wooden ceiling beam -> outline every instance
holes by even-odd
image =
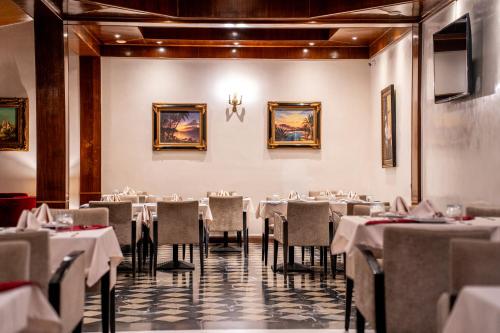
[[[68,36],[68,43],[71,50],[77,54],[81,56],[100,56],[100,43],[98,39],[84,26],[77,25],[73,25],[69,27]]]
[[[377,54],[390,45],[394,43],[400,39],[405,35],[411,31],[411,28],[390,28],[383,34],[373,42],[371,44],[369,48],[369,57],[371,58]]]

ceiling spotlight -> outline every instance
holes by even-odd
[[[124,44],[128,41],[119,39],[115,41],[119,44]]]
[[[64,38],[67,38],[68,37],[68,33],[66,32],[64,32],[63,35]]]
[[[313,42],[309,42],[309,44],[308,42],[309,46],[313,46],[316,44]]]
[[[237,37],[238,36],[238,32],[234,31],[233,30],[232,35],[233,37]]]
[[[126,51],[125,54],[127,56],[131,56],[131,52],[130,51]]]
[[[234,42],[233,44],[236,46],[240,45],[239,44],[239,42]]]
[[[387,14],[391,16],[396,16],[401,15],[401,12],[397,10],[389,10],[388,9]]]
[[[157,44],[160,45],[164,42],[162,41],[156,41]]]
[[[113,36],[117,39],[118,39],[122,36],[120,34],[116,34]]]
[[[234,53],[238,52],[237,51],[237,50],[233,48],[231,52]]]
[[[165,52],[166,49],[163,47],[161,47],[157,50],[160,50],[158,51],[162,53]]]
[[[356,36],[354,36],[353,35],[352,40],[356,40],[359,38]]]
[[[304,48],[303,51],[303,53],[307,53],[310,51],[306,48]]]

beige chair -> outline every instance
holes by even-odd
[[[138,195],[119,195],[120,201],[123,202],[139,203],[140,199]]]
[[[353,214],[351,215],[358,216],[370,216],[370,205],[353,204]]]
[[[229,240],[228,235],[229,232],[243,232],[244,248],[245,257],[248,257],[248,230],[246,216],[243,212],[243,196],[231,196],[227,197],[209,196],[209,205],[213,216],[213,220],[209,225],[209,232],[224,232],[224,242],[223,246],[212,248],[212,252],[240,252],[241,248],[232,247],[228,245]]]
[[[274,250],[273,271],[278,269],[277,265],[278,243],[281,243],[283,247],[283,272],[286,277],[289,270],[303,270],[302,265],[294,263],[294,246],[308,247],[319,247],[324,257],[323,263],[325,274],[327,271],[327,249],[333,239],[334,231],[334,226],[333,221],[330,221],[329,202],[315,202],[289,201],[287,208],[287,217],[277,215],[275,219]],[[332,270],[333,265],[336,260],[336,256],[331,256]]]
[[[163,198],[160,196],[156,196],[150,195],[145,197],[145,203],[156,203],[162,201]]]
[[[495,207],[475,206],[467,206],[465,210],[465,214],[469,216],[478,217],[500,217],[500,207]]]
[[[113,227],[116,236],[121,247],[126,247],[130,246],[131,250],[133,276],[135,277],[136,271],[136,257],[138,257],[140,268],[142,265],[141,250],[137,251],[138,244],[141,245],[142,233],[142,227],[140,222],[134,220],[132,214],[132,202],[115,202],[89,201],[89,208],[107,208],[109,212],[109,225]]]
[[[204,271],[204,256],[203,252],[204,248],[203,240],[204,234],[204,227],[203,220],[199,218],[198,205],[198,201],[179,201],[177,202],[158,202],[158,206],[157,210],[158,218],[153,225],[154,260],[153,269],[154,274],[156,275],[158,246],[163,245],[173,245],[173,261],[171,261],[161,264],[161,269],[170,270],[194,269],[193,260],[193,244],[198,244],[200,252],[200,265],[202,275]],[[178,244],[190,244],[190,263],[179,261],[178,256]]]
[[[67,214],[73,218],[74,225],[84,225],[88,226],[95,225],[102,225],[109,226],[109,214],[107,208],[86,208],[84,209],[50,209],[51,214],[56,219],[58,215]]]
[[[85,296],[85,263],[82,251],[73,252],[65,256],[64,260],[60,264],[55,272],[51,277],[49,237],[49,233],[45,231],[26,231],[22,232],[3,234],[0,235],[0,245],[17,241],[29,243],[29,280],[37,284],[40,288],[61,318],[63,332],[81,331],[83,320],[83,315]],[[12,261],[5,266],[2,266],[3,269],[10,270],[9,265],[17,266],[18,263]],[[42,332],[44,328],[39,328]]]
[[[450,252],[451,270],[450,274],[449,287],[446,293],[442,294],[438,301],[437,310],[437,318],[438,332],[442,332],[454,302],[463,287],[470,285],[481,286],[500,285],[500,243],[482,240],[455,239],[451,241],[450,248]]]
[[[0,271],[0,282],[19,281],[25,281],[29,280],[30,250],[30,244],[26,241],[20,240],[18,241],[4,241],[0,242],[0,267],[3,267]]]
[[[361,245],[357,247],[354,253],[354,283],[356,287],[355,300],[357,311],[357,332],[364,332],[365,318],[377,332],[392,332],[424,333],[437,331],[436,311],[438,298],[448,287],[450,259],[449,243],[452,239],[461,238],[490,239],[491,231],[483,228],[466,226],[414,226],[409,225],[387,227],[384,232],[384,261],[377,260],[370,249]]]

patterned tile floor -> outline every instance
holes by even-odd
[[[345,304],[345,281],[342,273],[334,280],[330,273],[326,278],[319,267],[319,256],[315,260],[315,272],[290,274],[286,283],[282,274],[272,272],[270,263],[267,267],[261,262],[261,246],[256,244],[250,244],[249,258],[245,261],[241,253],[220,254],[211,252],[205,263],[205,274],[201,277],[198,268],[199,257],[196,246],[194,253],[195,270],[190,272],[158,272],[156,279],[145,273],[140,274],[134,279],[127,273],[119,273],[116,291],[116,327],[118,331],[180,330],[205,329],[286,329],[343,328]],[[85,311],[84,332],[100,332],[100,295],[88,297]],[[161,247],[159,253],[159,263],[170,260],[172,256],[171,247]],[[296,248],[296,261],[300,260],[300,249]],[[310,254],[306,251],[306,264]],[[272,246],[269,254],[272,259]],[[277,262],[281,262],[280,254]]]

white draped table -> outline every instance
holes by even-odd
[[[286,217],[288,200],[282,200],[276,201],[268,200],[260,201],[255,213],[257,219],[261,218],[263,219],[270,218],[274,217],[274,213],[278,213]],[[330,209],[330,214],[332,217],[333,213],[338,213],[342,215],[347,215],[348,211],[348,204],[363,203],[365,202],[332,201],[329,201]],[[322,202],[320,201],[309,201],[312,202]]]
[[[435,228],[438,230],[443,228],[458,227],[466,228],[471,226],[491,229],[492,233],[491,239],[495,241],[500,241],[500,218],[489,218],[479,217],[472,220],[461,223],[432,224],[404,223],[391,223],[371,225],[365,225],[369,220],[380,220],[380,218],[374,218],[366,216],[343,216],[340,221],[339,226],[335,234],[334,239],[331,245],[331,254],[351,253],[355,246],[362,244],[377,249],[383,249],[383,237],[384,229],[389,226],[416,228]]]
[[[470,333],[474,332],[489,333],[496,333],[500,332],[500,287],[473,286],[463,287],[460,293],[444,328],[444,333]]]
[[[156,215],[157,211],[157,203],[134,203],[132,206],[132,211],[134,216],[138,214],[138,213],[142,211],[143,207],[147,207],[149,211],[153,213],[153,215]],[[213,219],[212,213],[208,204],[199,203],[198,207],[198,211],[204,221],[212,221]]]
[[[33,285],[28,285],[9,290],[0,292],[0,332],[5,333],[16,333],[28,327],[31,332],[41,332],[48,333],[61,331],[61,323],[57,314],[39,288]]]
[[[117,239],[112,227],[99,229],[76,231],[60,232],[54,233],[50,238],[50,262],[52,271],[55,271],[64,257],[73,251],[84,251],[85,267],[87,279],[86,280],[87,286],[91,287],[100,280],[100,278],[110,270],[111,288],[116,281],[116,268],[123,259],[123,255]]]

